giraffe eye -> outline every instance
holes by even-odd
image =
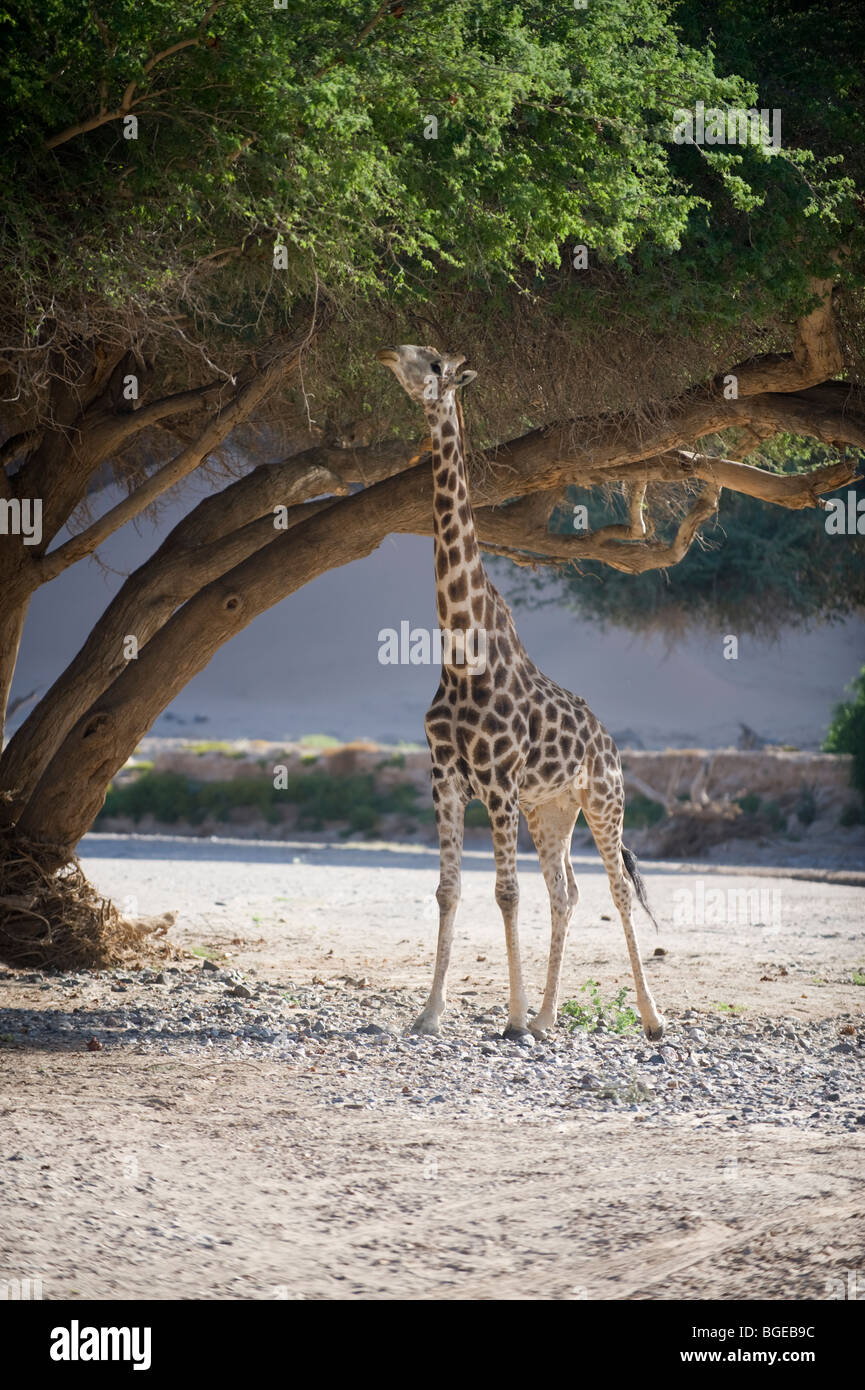
[[[431,370],[435,375],[440,376],[441,374],[441,363],[437,361],[431,362]]]

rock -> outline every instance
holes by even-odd
[[[218,964],[210,959],[205,957],[202,962],[201,969],[207,971],[218,972],[220,968]]]
[[[230,989],[226,991],[228,995],[239,998],[250,999],[254,997],[254,991],[247,985],[241,982],[235,985]]]
[[[356,1030],[359,1034],[378,1035],[384,1036],[390,1034],[391,1030],[387,1027],[383,1027],[377,1024],[371,1023],[362,1026]]]

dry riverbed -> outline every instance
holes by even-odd
[[[167,840],[88,836],[81,858],[91,879],[129,913],[177,912],[169,938],[190,953],[154,969],[88,973],[0,971],[0,1278],[41,1278],[45,1298],[233,1298],[824,1299],[854,1270],[863,1278],[865,1071],[863,888],[651,864],[646,877],[662,931],[639,924],[653,990],[671,1025],[660,1048],[634,1032],[559,1028],[544,1043],[503,1043],[506,961],[488,854],[467,854],[446,1028],[440,1040],[405,1036],[428,986],[435,935],[436,857],[424,848]],[[606,1002],[630,982],[622,934],[598,860],[590,855],[574,859],[582,894],[565,962],[565,996],[589,1003],[588,979]],[[549,905],[537,867],[527,855],[521,862],[523,952],[532,1003],[540,1001]]]

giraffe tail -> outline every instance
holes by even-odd
[[[656,919],[649,905],[645,884],[641,873],[636,855],[623,844],[622,849],[622,856],[625,869],[633,884],[639,902],[655,927],[656,931],[660,930]]]

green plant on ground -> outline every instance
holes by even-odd
[[[859,986],[865,986],[865,970],[857,969],[852,972],[852,984]]]
[[[599,981],[589,979],[581,988],[582,994],[589,990],[589,1003],[583,1003],[575,999],[568,1000],[561,1006],[571,1032],[581,1028],[588,1032],[604,1031],[621,1034],[631,1031],[639,1025],[638,1016],[631,1007],[623,1005],[628,987],[622,987],[612,999],[604,1001],[601,995]]]
[[[713,1005],[719,1012],[734,1015],[738,1015],[745,1012],[745,1006],[721,1002],[717,1002]]]
[[[340,740],[332,736],[324,734],[311,734],[301,736],[298,742],[302,747],[318,749],[327,749],[340,747]]]
[[[761,798],[753,793],[748,793],[737,799],[736,803],[746,815],[751,815],[756,814],[760,807],[761,803]]]
[[[480,801],[476,799],[467,804],[465,815],[465,825],[468,828],[483,827],[489,827],[490,823],[486,806]]]

